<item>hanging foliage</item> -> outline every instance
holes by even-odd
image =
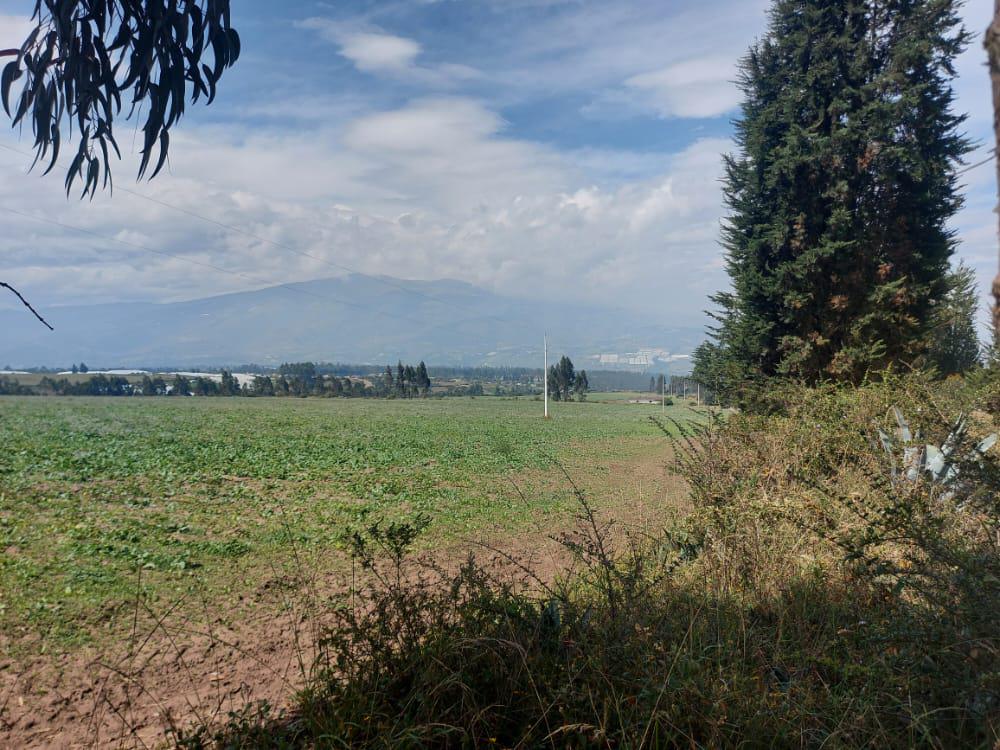
[[[126,120],[137,113],[145,118],[139,177],[155,177],[165,165],[170,145],[169,132],[184,114],[186,100],[213,102],[222,73],[239,59],[241,39],[231,25],[229,0],[36,0],[31,31],[19,49],[0,50],[0,56],[13,58],[0,71],[0,99],[15,128],[30,123],[34,138],[35,164],[42,162],[46,174],[56,168],[66,135],[74,141],[75,151],[64,181],[68,194],[79,179],[84,197],[111,185],[111,153],[121,156],[114,134],[115,119],[127,108]]]

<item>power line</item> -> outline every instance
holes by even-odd
[[[118,190],[132,196],[192,217],[202,221],[286,251],[324,264],[336,269],[358,275],[388,287],[466,312],[472,312],[469,308],[394,282],[383,277],[366,273],[340,263],[298,249],[289,245],[266,238],[244,229],[203,215],[199,213],[167,202],[124,187],[118,186]],[[477,314],[478,317],[505,323],[513,322],[493,315]],[[0,148],[25,156],[31,156],[31,154],[0,143]],[[307,222],[321,229],[329,229],[314,222]]]
[[[983,160],[974,164],[965,167],[955,173],[955,176],[959,176],[979,167],[994,161],[994,157],[996,153],[996,149],[995,147],[990,150],[990,156]]]

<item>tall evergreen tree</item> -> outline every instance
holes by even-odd
[[[419,387],[421,395],[425,397],[428,395],[431,385],[431,381],[424,361],[421,360],[417,368],[417,386]]]
[[[946,276],[955,241],[946,221],[961,207],[954,168],[970,146],[958,130],[965,117],[953,114],[953,62],[968,40],[957,15],[958,0],[774,0],[768,32],[741,62],[740,85],[745,96],[735,138],[741,153],[726,158],[725,198],[732,212],[722,232],[732,290],[712,297],[720,309],[712,341],[697,349],[695,378],[723,391],[752,376],[789,375],[813,382],[824,379],[855,381],[895,361],[916,361],[926,350],[934,306],[947,292]]]
[[[550,397],[555,401],[562,401],[562,389],[560,381],[561,373],[557,364],[554,364],[549,367],[548,376],[548,385]]]
[[[575,384],[576,376],[574,366],[572,362],[567,356],[563,355],[558,364],[558,380],[562,393],[563,400],[568,400]]]
[[[412,397],[416,392],[416,370],[410,365],[406,365],[404,369],[405,391],[407,397]]]

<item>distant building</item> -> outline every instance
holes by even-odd
[[[634,352],[605,352],[598,354],[591,355],[587,358],[592,361],[592,367],[635,371],[660,370],[669,367],[670,363],[689,360],[690,355],[684,354],[673,354],[667,349],[656,347],[643,347]]]

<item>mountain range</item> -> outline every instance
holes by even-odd
[[[687,354],[704,338],[701,327],[673,326],[659,321],[655,309],[645,315],[614,308],[515,298],[454,280],[412,281],[392,278],[350,275],[172,303],[117,303],[53,307],[43,312],[56,331],[49,332],[22,308],[0,308],[0,367],[63,366],[84,360],[92,367],[204,367],[253,363],[272,365],[287,361],[374,363],[423,360],[433,365],[540,365],[543,331],[549,334],[551,355],[567,354],[581,365],[596,354],[633,352],[645,347]]]

